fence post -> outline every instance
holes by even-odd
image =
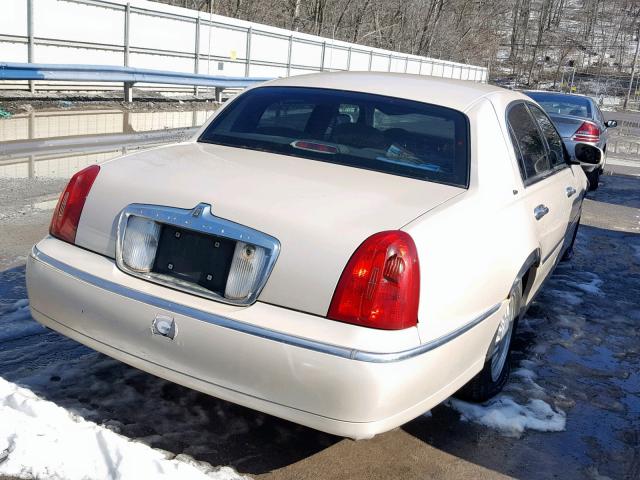
[[[351,61],[352,51],[352,47],[349,47],[348,49],[347,66],[347,71],[350,71]]]
[[[127,67],[129,66],[130,44],[130,5],[128,2],[125,6],[124,15],[124,66]]]
[[[423,60],[421,59],[420,58],[419,66],[419,70],[418,74],[421,75],[422,75]]]
[[[388,72],[391,72],[392,56],[393,55],[389,54],[388,63]]]
[[[199,73],[199,60],[200,54],[199,56],[200,48],[200,31],[201,21],[199,15],[196,19],[195,30],[195,38],[194,61],[194,73],[197,74]],[[197,98],[198,94],[198,86],[194,86],[194,94]]]
[[[370,50],[369,60],[368,69],[370,71],[372,71],[373,52],[373,51],[374,50]]]
[[[326,41],[323,41],[322,44],[321,60],[320,71],[324,71],[324,67],[326,50]]]
[[[405,57],[405,62],[404,73],[407,73],[408,68],[408,64],[409,58],[407,57]]]
[[[34,19],[33,0],[28,0],[27,5],[27,24],[28,46],[27,55],[28,53],[28,63],[34,63]],[[35,81],[31,80],[29,82],[29,89],[31,93],[35,93]]]
[[[246,60],[245,71],[245,77],[249,77],[250,73],[251,57],[251,45],[252,31],[252,27],[247,28],[246,48],[246,52],[245,56]]]
[[[289,38],[288,50],[287,65],[287,77],[291,75],[292,54],[293,39],[293,35],[290,35]]]
[[[124,17],[124,57],[123,62],[125,67],[129,67],[130,47],[130,14],[131,8],[129,3],[125,4]],[[124,82],[123,88],[124,90],[124,101],[129,103],[133,101],[133,83],[129,82]]]

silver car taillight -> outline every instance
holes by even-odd
[[[263,272],[267,257],[265,249],[261,247],[237,241],[225,289],[225,298],[233,300],[239,300],[247,298],[251,292],[255,290],[260,274]]]
[[[137,216],[129,216],[124,236],[122,258],[125,264],[130,268],[138,272],[149,272],[153,265],[157,249],[160,232],[160,224],[152,220]]]

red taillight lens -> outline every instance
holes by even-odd
[[[574,134],[572,140],[579,142],[583,142],[598,143],[600,135],[600,130],[595,124],[588,122],[583,122],[582,124]]]
[[[419,263],[415,244],[410,235],[402,231],[386,231],[371,235],[353,254],[341,276],[335,291],[327,316],[331,319],[374,328],[393,330],[408,328],[417,324],[420,283]]]
[[[60,198],[54,211],[50,227],[50,234],[60,239],[74,244],[79,221],[86,199],[93,184],[100,170],[99,165],[92,165],[76,173],[70,180]]]

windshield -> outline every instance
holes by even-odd
[[[527,95],[537,101],[549,115],[564,115],[575,116],[585,118],[592,118],[591,106],[589,100],[583,97],[566,95],[532,92],[526,92]]]
[[[464,187],[468,185],[469,160],[468,149],[469,138],[467,117],[460,112],[439,106],[390,97],[337,90],[294,87],[258,87],[243,94],[225,109],[206,129],[198,141],[305,158]]]

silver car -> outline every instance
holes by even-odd
[[[576,143],[588,143],[600,148],[605,154],[598,165],[583,164],[582,167],[589,181],[589,189],[594,190],[598,187],[599,179],[605,165],[608,135],[608,129],[617,126],[617,121],[613,120],[606,121],[596,102],[589,97],[582,95],[540,91],[525,91],[524,93],[536,101],[547,113],[562,137],[569,154],[573,157]]]

